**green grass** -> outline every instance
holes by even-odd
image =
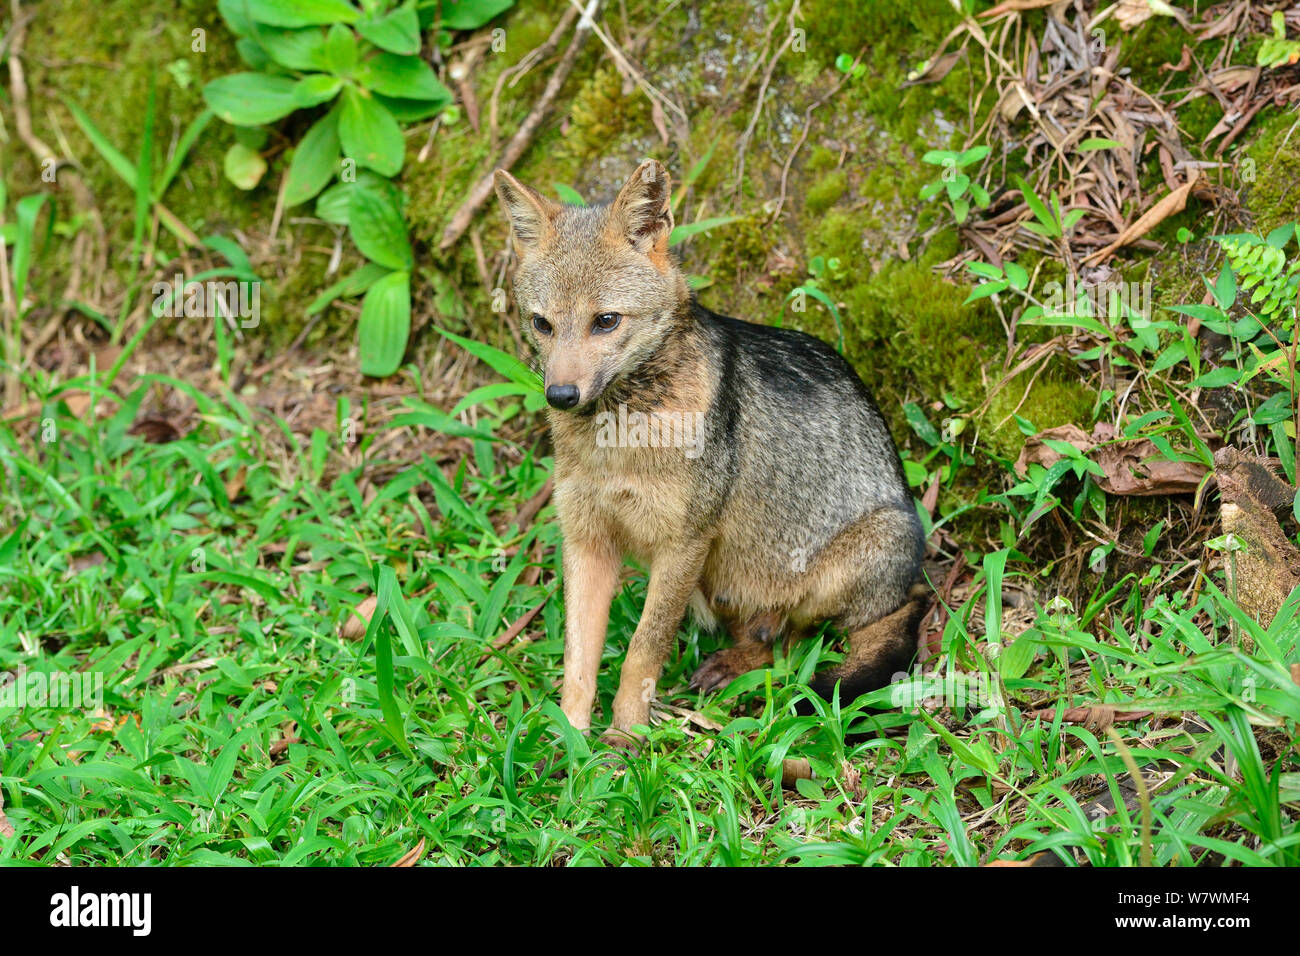
[[[1177,592],[1150,598],[1136,579],[1119,582],[1120,612],[1105,620],[1092,608],[1043,610],[1009,655],[1031,653],[1021,677],[989,660],[989,646],[964,623],[984,604],[981,591],[952,613],[944,638],[946,667],[958,663],[1007,705],[868,711],[867,703],[890,704],[891,688],[848,709],[802,718],[793,711],[810,673],[836,656],[817,641],[707,699],[685,690],[690,672],[719,641],[688,628],[661,686],[670,710],[632,761],[567,728],[555,701],[562,654],[562,605],[556,589],[558,531],[549,507],[522,530],[510,518],[545,482],[548,466],[509,442],[474,438],[472,455],[444,473],[429,459],[398,469],[368,455],[380,429],[349,449],[323,429],[301,442],[286,425],[228,395],[216,400],[180,382],[152,376],[92,427],[51,396],[42,414],[58,431],[0,430],[0,578],[0,669],[102,674],[103,713],[44,706],[0,707],[4,808],[17,837],[0,843],[0,861],[52,864],[390,864],[424,840],[424,861],[457,864],[971,864],[1048,849],[1096,865],[1133,865],[1147,851],[1157,864],[1300,864],[1300,784],[1295,755],[1300,689],[1289,679],[1300,622],[1295,598],[1266,632],[1245,617],[1210,578],[1185,602]],[[197,401],[200,427],[183,440],[152,446],[127,433],[146,388],[173,387]],[[1056,700],[1156,710],[1156,717],[1118,726],[1124,741],[1028,714]],[[616,600],[598,698],[607,710],[645,589],[638,572]],[[1120,788],[1130,785],[1128,758],[1154,780],[1148,828]],[[381,600],[365,639],[339,637],[347,611],[369,594]],[[497,651],[491,641],[541,600],[546,604],[521,637]],[[815,776],[786,791],[779,784],[784,759],[808,759]],[[1109,796],[1118,810],[1093,820],[1087,810]],[[533,553],[542,555],[538,583],[523,583]],[[980,573],[1000,591],[1000,559]],[[489,434],[501,417],[487,414],[477,429]],[[1031,573],[1012,560],[1005,574]]]

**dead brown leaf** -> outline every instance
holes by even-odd
[[[786,789],[794,789],[798,780],[803,779],[812,779],[813,776],[810,763],[806,758],[785,758],[782,765],[782,787]]]
[[[1064,867],[1065,865],[1052,851],[1040,851],[1023,860],[995,860],[982,865],[986,868],[993,867]]]
[[[390,868],[409,868],[414,866],[422,856],[425,848],[425,838],[422,836],[417,845],[405,854],[397,861],[390,865]]]
[[[991,18],[1010,13],[1028,11],[1050,6],[1062,2],[1062,0],[1005,0],[977,16],[981,18]]]
[[[1119,0],[1115,7],[1114,16],[1121,29],[1128,31],[1134,29],[1155,15],[1169,16],[1175,19],[1187,30],[1191,32],[1191,26],[1184,12],[1162,0]]]
[[[1198,462],[1167,461],[1150,440],[1139,438],[1115,440],[1113,427],[1106,423],[1098,423],[1090,436],[1077,426],[1069,425],[1048,429],[1027,440],[1015,465],[1017,473],[1023,476],[1032,462],[1049,468],[1065,456],[1046,444],[1046,440],[1064,441],[1078,449],[1101,468],[1105,474],[1093,477],[1098,486],[1110,495],[1149,496],[1194,493],[1209,470]]]
[[[951,51],[933,59],[919,75],[900,84],[900,88],[940,82],[948,75],[965,55],[965,47],[955,51]]]
[[[243,494],[245,487],[245,483],[247,470],[246,466],[240,466],[224,483],[224,487],[227,499],[233,502]]]
[[[1085,258],[1084,262],[1088,264],[1106,259],[1120,248],[1144,236],[1167,218],[1180,212],[1185,208],[1187,200],[1201,177],[1199,171],[1189,181],[1165,196],[1151,207],[1135,222],[1128,227],[1109,245]]]
[[[89,408],[91,403],[91,396],[83,391],[73,390],[62,393],[59,397],[66,405],[71,415],[76,418],[81,418]]]
[[[369,623],[377,607],[377,596],[370,596],[361,601],[356,607],[350,610],[341,627],[340,634],[342,638],[355,640],[364,637]]]
[[[138,436],[148,443],[157,444],[167,443],[179,440],[184,436],[177,425],[167,419],[160,416],[146,416],[136,421],[129,430],[129,434]]]
[[[1142,719],[1152,715],[1152,710],[1120,711],[1109,705],[1094,705],[1069,708],[1062,713],[1062,722],[1081,724],[1095,733],[1104,733],[1106,729],[1115,723]],[[1044,708],[1032,712],[1031,716],[1051,720],[1055,718],[1056,708]]]

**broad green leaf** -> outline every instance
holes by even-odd
[[[514,356],[485,343],[465,338],[435,326],[435,331],[456,343],[499,373],[508,379],[536,391],[541,392],[541,382],[538,373]]]
[[[362,15],[357,8],[344,0],[248,0],[247,13],[253,20],[273,26],[290,28],[356,22]],[[243,6],[236,0],[235,6]]]
[[[288,170],[284,196],[285,207],[292,207],[308,200],[317,195],[339,170],[340,146],[338,134],[338,109],[333,109],[310,128],[296,148]]]
[[[224,76],[210,82],[204,87],[203,95],[208,105],[218,117],[235,126],[257,126],[277,120],[300,108],[295,95],[296,83],[292,78],[247,72]]]
[[[989,263],[978,261],[974,261],[967,264],[969,271],[978,276],[985,279],[1000,280],[1007,277],[1003,270]]]
[[[384,108],[400,123],[412,123],[419,122],[437,115],[447,106],[450,101],[428,100],[417,100],[389,97],[382,94],[375,93],[372,98]]]
[[[399,124],[387,110],[372,99],[349,87],[343,93],[339,127],[339,135],[344,155],[354,159],[358,164],[374,170],[384,176],[394,176],[402,169],[405,152],[405,143]]]
[[[744,217],[736,216],[725,216],[705,219],[675,227],[670,234],[668,242],[669,246],[674,246],[699,233],[733,222],[738,221]]]
[[[967,304],[992,295],[1000,293],[1009,287],[1009,282],[1004,280],[1002,281],[990,281],[982,283],[971,292],[966,299],[963,304]]]
[[[1290,240],[1292,236],[1296,234],[1296,223],[1289,223],[1271,231],[1265,241],[1268,246],[1276,250],[1280,250],[1284,248]]]
[[[396,371],[405,352],[410,327],[410,275],[402,270],[388,274],[371,285],[364,299],[358,327],[359,367],[363,374],[375,377],[385,377]]]
[[[359,54],[356,37],[352,30],[337,23],[328,30],[326,38],[325,54],[328,71],[340,76],[349,76],[356,66]]]
[[[354,272],[334,283],[318,295],[308,306],[306,312],[308,316],[315,315],[337,299],[358,295],[365,292],[377,281],[392,271],[377,263],[368,262]]]
[[[315,74],[300,78],[295,87],[295,96],[298,107],[309,108],[329,101],[336,97],[342,85],[342,81],[337,77],[325,74]]]
[[[301,29],[283,29],[267,26],[256,30],[256,41],[276,64],[292,70],[324,70],[328,69],[325,51],[325,33],[317,27]]]
[[[1204,373],[1191,383],[1192,387],[1207,388],[1217,388],[1226,387],[1237,382],[1242,373],[1234,367],[1223,367]]]
[[[327,188],[318,198],[315,209],[316,216],[328,222],[344,225],[348,224],[351,205],[351,197],[354,190],[367,189],[377,193],[383,198],[396,206],[400,200],[400,194],[390,181],[369,170],[362,169],[358,173],[355,182],[341,182]]]
[[[394,205],[382,196],[370,190],[360,189],[352,191],[349,216],[349,227],[353,240],[361,252],[373,261],[394,270],[409,270],[413,264],[413,255],[403,218]]]
[[[1036,635],[1033,631],[1020,634],[998,657],[997,665],[1003,680],[1014,680],[1022,678],[1034,661],[1038,648]]]
[[[1237,290],[1235,277],[1229,264],[1225,262],[1222,267],[1218,280],[1212,289],[1217,306],[1224,310],[1230,309],[1236,300]]]
[[[1008,262],[1005,265],[1006,276],[1010,280],[1012,287],[1020,291],[1026,291],[1029,281],[1029,274],[1023,267],[1014,262]]]
[[[553,188],[561,201],[572,205],[585,206],[586,202],[582,195],[575,189],[563,183],[554,183]]]
[[[357,24],[357,32],[376,46],[391,53],[406,56],[414,56],[420,52],[420,28],[414,2],[409,1],[381,18],[361,21]]]
[[[36,235],[36,220],[42,207],[50,197],[42,193],[22,198],[16,204],[17,232],[13,255],[13,277],[15,302],[21,304],[25,295]]]
[[[218,0],[217,6],[219,12],[229,28],[236,36],[243,37],[248,35],[255,29],[253,20],[248,15],[247,9],[251,0]]]
[[[920,438],[933,448],[941,443],[941,434],[928,419],[920,407],[914,401],[903,404],[904,415],[908,423]]]
[[[240,56],[249,67],[258,72],[264,72],[275,65],[269,55],[261,45],[249,37],[242,37],[236,43],[236,49]]]
[[[441,25],[446,29],[459,30],[471,30],[479,28],[514,5],[514,0],[440,0]]]
[[[409,745],[406,740],[403,717],[395,696],[394,666],[390,630],[384,625],[388,621],[395,621],[397,605],[404,600],[394,570],[386,564],[380,566],[376,609],[367,628],[365,639],[367,645],[373,641],[375,650],[376,672],[376,687],[382,714],[384,718],[383,724],[390,736],[405,752],[410,753]]]
[[[362,86],[375,92],[395,98],[451,102],[451,93],[439,82],[428,63],[418,57],[381,53],[364,61],[355,71],[354,76]]]

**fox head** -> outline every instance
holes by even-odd
[[[525,331],[539,353],[548,404],[559,410],[587,411],[595,407],[606,390],[651,357],[674,326],[674,318],[689,296],[686,281],[669,256],[668,239],[673,227],[670,177],[658,161],[647,161],[632,174],[612,204],[574,207],[553,202],[500,169],[495,172],[495,188],[512,226],[518,260],[513,282]]]

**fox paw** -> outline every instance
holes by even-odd
[[[630,756],[639,753],[643,747],[646,739],[643,735],[630,731],[625,731],[612,727],[600,736],[601,742]]]
[[[711,693],[726,686],[744,673],[770,665],[772,659],[770,647],[731,647],[716,652],[708,657],[694,673],[690,681],[690,688],[704,693]]]

